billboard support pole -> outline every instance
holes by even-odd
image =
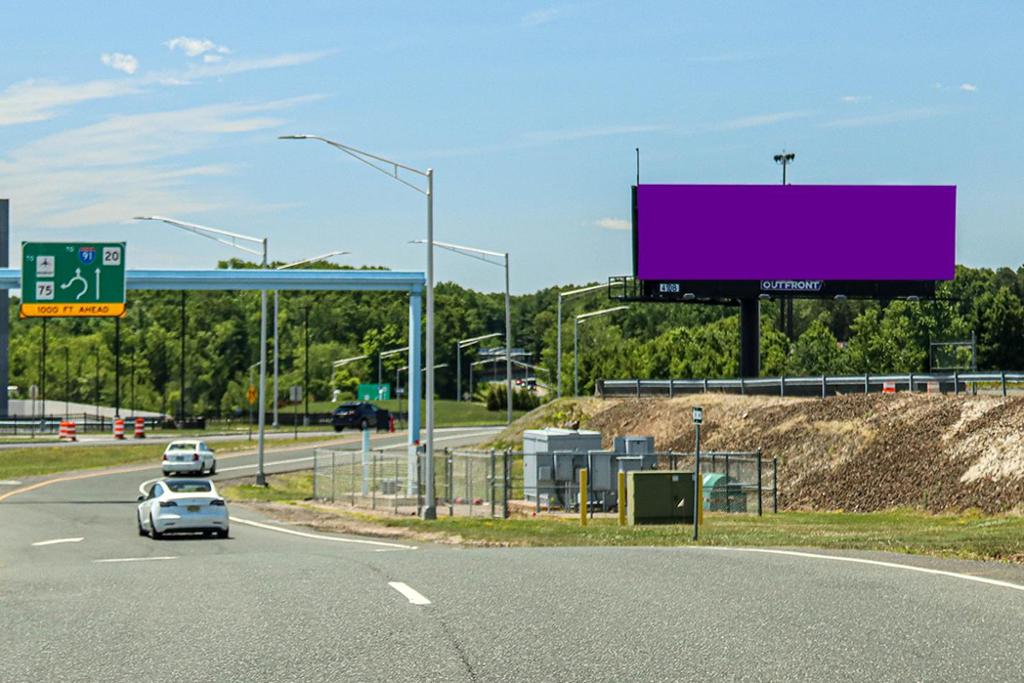
[[[759,300],[755,298],[744,298],[739,300],[740,306],[740,377],[759,377],[759,357],[760,353],[759,344]]]

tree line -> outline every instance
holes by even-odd
[[[936,362],[931,342],[977,338],[977,366],[982,369],[1024,369],[1024,270],[960,267],[953,282],[939,284],[936,301],[796,301],[793,339],[778,330],[778,303],[765,301],[761,307],[761,373],[766,376],[835,373],[927,372]],[[580,327],[579,376],[581,393],[592,393],[596,379],[736,377],[739,370],[739,310],[726,305],[631,304],[628,310],[589,320]],[[303,384],[307,369],[306,321],[308,325],[308,391],[313,401],[329,400],[336,388],[346,398],[353,396],[357,383],[378,381],[377,352],[407,345],[408,297],[400,293],[360,292],[281,292],[280,297],[280,400],[286,399],[289,386]],[[190,292],[185,295],[184,359],[185,365],[184,404],[188,415],[227,416],[244,413],[250,374],[259,358],[259,292]],[[115,395],[115,322],[110,319],[55,319],[48,321],[46,357],[42,358],[42,320],[18,320],[18,300],[11,298],[10,384],[18,386],[18,397],[27,397],[29,385],[41,385],[45,366],[47,399],[113,405]],[[182,398],[180,375],[182,356],[181,297],[180,292],[130,292],[127,313],[120,323],[121,406],[178,414]],[[460,340],[505,330],[503,293],[480,293],[453,283],[440,283],[435,288],[436,362],[449,364],[436,372],[436,392],[440,398],[456,398],[456,344]],[[513,345],[527,351],[526,361],[543,369],[529,374],[554,390],[557,361],[557,293],[580,285],[566,285],[512,297]],[[573,315],[609,306],[604,291],[564,300],[562,379],[563,394],[573,392]],[[407,354],[395,354],[380,361],[382,381],[407,385]],[[469,365],[481,359],[481,347],[504,347],[503,336],[462,351],[464,393],[468,391]],[[949,347],[941,363],[970,366],[969,352]],[[495,379],[489,363],[474,366],[475,379]],[[334,359],[368,356],[335,370]],[[241,260],[220,262],[222,268],[255,267]],[[504,363],[499,362],[492,370],[502,377]],[[317,267],[346,268],[321,262]]]

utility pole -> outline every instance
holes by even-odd
[[[303,424],[308,426],[309,420],[309,326],[309,305],[307,304],[304,309],[304,384],[303,388],[304,394],[304,417]]]
[[[793,339],[793,302],[792,298],[780,299],[780,329],[789,339]],[[781,154],[776,154],[773,158],[776,163],[782,166],[782,182],[783,186],[787,185],[787,166],[795,160],[795,153],[787,152],[784,149]]]
[[[185,340],[186,330],[186,292],[182,290],[180,301],[180,385],[179,418],[183,423],[185,419],[185,379],[186,365],[185,352],[186,344]]]
[[[120,340],[120,333],[121,327],[119,317],[115,319],[115,417],[120,417],[121,391],[120,355],[121,351]]]
[[[69,349],[66,345],[64,348],[65,372],[65,420],[69,419],[69,401],[70,391],[69,368]]]

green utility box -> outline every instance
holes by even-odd
[[[693,473],[686,471],[674,471],[654,470],[627,472],[627,521],[630,526],[641,524],[692,524],[694,512],[694,490]]]

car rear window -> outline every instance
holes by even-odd
[[[180,480],[176,481],[167,481],[166,485],[172,492],[179,493],[202,493],[212,491],[212,487],[209,481],[196,480],[192,481],[188,480]]]
[[[193,442],[185,442],[183,443],[172,443],[169,445],[167,450],[171,451],[182,450],[187,450],[191,451],[196,449],[196,444]]]

